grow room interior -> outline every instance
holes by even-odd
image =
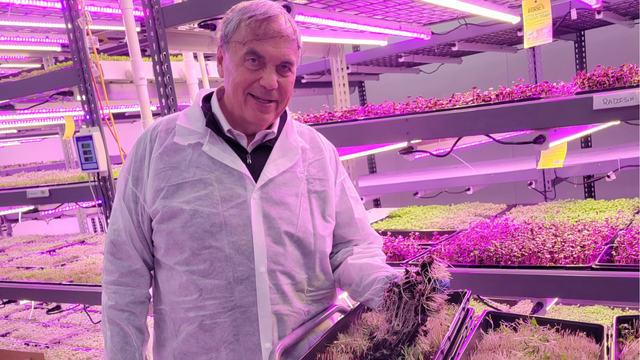
[[[638,359],[640,291],[640,137],[639,2],[635,0],[455,0],[294,0],[278,1],[297,23],[303,40],[302,57],[289,107],[292,118],[313,128],[334,145],[366,209],[372,228],[379,232],[388,264],[400,273],[422,271],[429,262],[430,277],[451,283],[436,311],[415,325],[418,335],[388,352],[391,359],[524,359],[545,353],[553,359]],[[118,176],[135,142],[146,129],[167,114],[187,109],[198,90],[221,86],[216,64],[216,30],[223,14],[239,1],[161,0],[82,1],[0,0],[0,313],[0,359],[13,351],[44,354],[45,359],[104,359],[104,344],[100,328],[103,254]],[[384,311],[375,313],[338,289],[334,313],[322,313],[331,325],[301,359],[370,359],[385,346],[381,339],[402,336],[389,331]],[[153,358],[153,305],[147,319],[152,340],[144,356]],[[532,25],[529,15],[540,11],[546,23]],[[280,344],[295,344],[302,339],[284,337]],[[540,340],[532,351],[530,338]]]

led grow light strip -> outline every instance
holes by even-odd
[[[40,216],[45,216],[63,212],[74,210],[81,208],[88,208],[93,207],[99,204],[102,204],[102,200],[98,200],[96,201],[95,201],[80,203],[76,205],[71,205],[64,207],[50,210],[42,211],[40,212]]]
[[[64,38],[52,38],[46,37],[42,38],[38,37],[30,37],[12,36],[8,36],[0,35],[0,41],[20,42],[29,43],[46,43],[65,44],[69,43],[68,39]]]
[[[25,27],[46,28],[54,28],[65,29],[66,25],[63,23],[44,23],[36,22],[14,21],[0,20],[0,25],[5,26]],[[92,30],[102,30],[121,31],[125,31],[125,26],[105,25],[92,24],[88,27]],[[136,31],[140,31],[140,27],[136,27]]]
[[[456,10],[472,14],[477,15],[515,24],[517,24],[521,20],[519,15],[507,8],[491,4],[485,1],[469,0],[462,1],[458,0],[422,0],[431,4]]]
[[[25,206],[23,207],[10,209],[2,211],[0,211],[0,216],[2,216],[16,213],[20,213],[28,211],[35,209],[35,206]]]
[[[486,137],[486,139],[480,140],[465,144],[460,145],[455,147],[454,151],[457,150],[471,147],[487,143],[494,141]],[[527,130],[525,131],[510,133],[496,136],[492,136],[499,140],[513,137],[526,134],[531,133],[531,130]],[[451,148],[446,148],[444,149],[438,149],[430,152],[435,154],[439,154],[448,152]],[[424,153],[416,153],[414,159],[417,159],[425,157],[430,156],[430,154]]]
[[[84,115],[84,113],[80,107],[76,107],[74,108],[42,109],[38,110],[30,110],[20,111],[14,115],[0,115],[0,120],[12,120],[27,119],[40,118],[64,116]],[[138,111],[140,110],[139,105],[116,105],[118,106],[103,107],[102,109],[103,113],[122,113]],[[157,105],[151,105],[152,110],[157,110]]]
[[[0,134],[8,134],[17,133],[17,130],[13,129],[8,129],[10,130],[0,130]]]
[[[578,0],[587,5],[588,5],[594,9],[599,8],[602,6],[602,0]]]
[[[378,148],[346,155],[339,158],[341,162],[342,161],[353,159],[360,157],[365,156],[396,149],[402,148],[408,146],[409,142],[403,142]]]
[[[14,55],[0,55],[0,60],[28,60],[29,58],[28,56]],[[0,24],[1,26],[1,22],[0,20]]]
[[[13,146],[19,145],[25,143],[29,143],[40,142],[45,139],[50,138],[59,137],[58,133],[57,135],[39,136],[41,137],[25,138],[13,139],[6,141],[0,141],[0,147]]]
[[[431,33],[421,33],[405,31],[366,25],[349,22],[332,20],[323,18],[308,16],[300,14],[296,14],[294,18],[295,22],[305,23],[349,29],[398,36],[416,38],[420,38],[428,41],[431,37]]]
[[[42,119],[36,120],[18,121],[4,122],[0,122],[0,134],[3,131],[18,131],[16,130],[1,130],[4,129],[14,129],[35,127],[42,126],[48,126],[61,125],[65,124],[65,119],[62,117],[58,118]],[[78,116],[74,116],[74,120],[82,120],[82,117]]]
[[[19,5],[35,6],[42,8],[49,8],[62,9],[61,4],[58,2],[35,0],[0,0],[0,3]],[[117,15],[121,16],[122,13],[120,9],[116,8],[94,6],[90,5],[86,5],[85,8],[87,11],[95,13],[101,13]],[[138,9],[133,11],[134,16],[143,17],[144,13]]]
[[[562,143],[577,139],[603,129],[607,128],[611,126],[620,124],[620,121],[611,121],[613,122],[606,123],[593,128],[588,129],[583,131],[552,142],[549,145],[549,147],[553,147]]]
[[[43,65],[39,64],[25,63],[6,63],[4,64],[0,64],[0,68],[39,68]]]
[[[302,42],[311,43],[339,44],[369,45],[382,46],[386,46],[388,42],[385,40],[361,39],[353,38],[343,38],[321,37],[306,36],[302,35],[301,38]]]
[[[16,45],[0,44],[0,49],[5,50],[20,50],[43,51],[56,51],[60,53],[61,49],[60,45],[56,46],[33,45]]]

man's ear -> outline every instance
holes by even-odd
[[[220,78],[224,78],[224,68],[223,66],[225,53],[221,46],[219,46],[217,50],[217,54],[216,58],[217,62],[217,67],[218,75]]]

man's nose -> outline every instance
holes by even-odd
[[[266,68],[268,69],[265,69],[261,77],[260,81],[260,85],[264,87],[265,89],[269,90],[273,90],[277,89],[278,85],[278,75],[275,69],[271,68]]]

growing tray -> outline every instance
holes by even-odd
[[[627,271],[640,271],[640,264],[616,264],[613,259],[613,251],[616,249],[617,245],[607,245],[603,250],[593,265],[593,268],[599,270]]]
[[[631,325],[635,320],[640,325],[640,315],[619,315],[614,317],[613,322],[612,334],[613,336],[613,341],[611,345],[611,360],[619,360],[619,357],[622,350],[620,344],[619,340],[621,337],[621,331],[619,330],[619,326],[625,324]]]
[[[540,265],[507,265],[485,264],[452,263],[447,264],[451,267],[458,268],[472,268],[495,269],[504,269],[519,270],[523,269],[544,270],[590,270],[597,261],[597,257],[592,260],[591,263],[583,265],[546,265],[548,266]],[[405,262],[408,265],[417,265],[420,259],[433,251],[433,246],[424,252]],[[443,244],[457,236],[461,236],[462,232],[445,239],[439,244]],[[608,241],[604,244],[609,244],[613,239]]]
[[[457,360],[470,360],[479,343],[487,332],[495,327],[499,327],[501,323],[513,323],[520,319],[525,320],[535,318],[538,325],[543,326],[559,327],[562,330],[567,330],[573,332],[579,331],[584,333],[588,336],[594,338],[597,344],[602,345],[602,351],[599,359],[604,360],[606,348],[606,338],[607,332],[605,326],[597,324],[556,319],[544,317],[522,315],[489,310],[485,310],[481,318],[464,342],[458,354],[454,359]]]
[[[438,351],[433,359],[438,360],[448,359],[454,349],[450,349],[456,343],[456,335],[460,333],[460,329],[464,327],[469,318],[465,316],[467,313],[467,309],[470,299],[470,292],[466,290],[450,291],[447,293],[448,297],[447,302],[451,304],[457,304],[460,306],[446,335]],[[353,309],[338,321],[324,334],[320,340],[313,345],[300,360],[314,360],[327,349],[330,344],[334,342],[338,338],[338,334],[346,332],[352,323],[358,320],[363,313],[370,310],[361,304]]]

